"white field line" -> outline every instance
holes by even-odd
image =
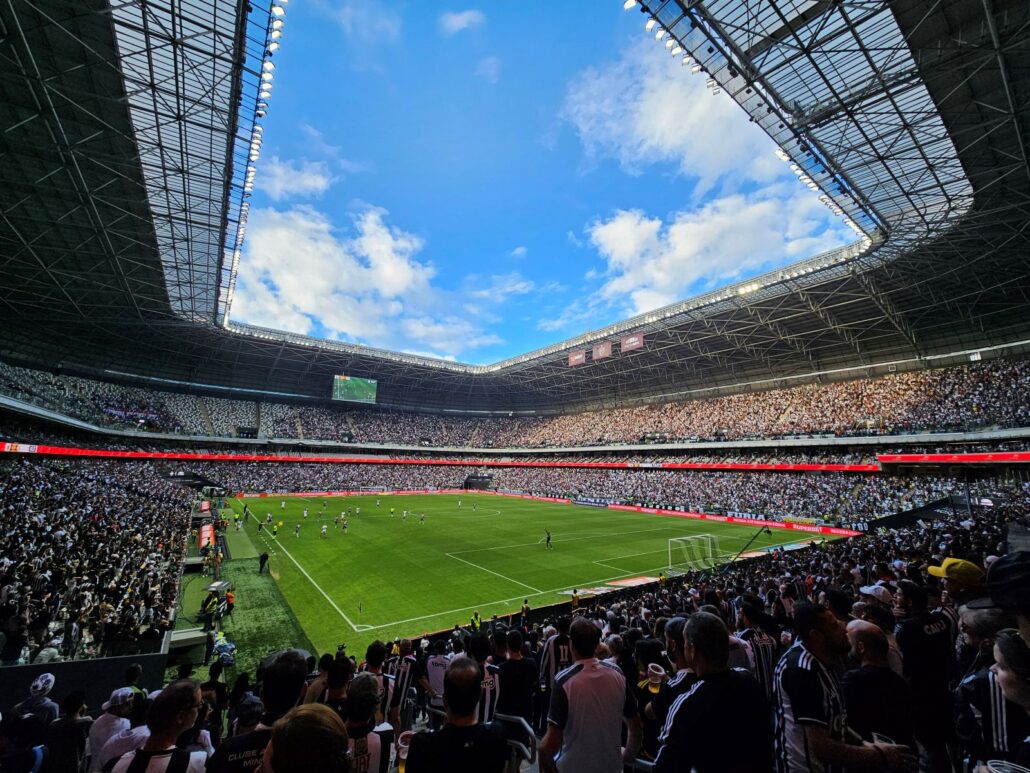
[[[461,558],[452,553],[446,553],[445,555],[473,567],[489,573],[530,590],[537,594],[542,593],[539,589],[487,568]]]
[[[360,626],[355,624],[337,605],[322,588],[298,562],[292,556],[278,539],[270,543],[266,537],[262,534],[262,538],[269,547],[275,546],[279,550],[283,552],[294,564],[297,568],[313,586],[326,600],[330,605],[355,632],[367,630],[372,626]],[[251,514],[257,522],[257,517]]]

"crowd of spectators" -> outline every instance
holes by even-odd
[[[0,665],[156,650],[173,614],[189,525],[189,491],[159,478],[152,464],[125,462],[71,462],[37,459],[0,462]]]
[[[443,447],[566,447],[653,442],[720,441],[805,435],[847,436],[925,431],[964,431],[993,427],[1022,427],[1030,425],[1030,407],[1022,397],[1030,390],[1030,360],[1001,360],[946,368],[903,372],[876,378],[784,388],[653,405],[543,417],[467,417],[391,411],[340,405],[290,405],[272,401],[250,402],[169,393],[22,368],[0,363],[0,387],[5,394],[101,425],[186,434],[235,435],[239,427],[256,427],[262,437]]]
[[[189,678],[192,664],[182,664],[180,678],[148,695],[131,669],[93,720],[79,695],[64,693],[49,673],[36,680],[23,703],[2,708],[0,763],[4,770],[163,770],[168,767],[212,773],[261,769],[278,773],[317,769],[334,773],[390,770],[400,752],[406,755],[406,773],[452,770],[500,773],[509,755],[510,716],[524,719],[540,736],[540,771],[615,771],[639,758],[653,763],[656,772],[885,770],[939,773],[977,769],[990,760],[1030,765],[1030,553],[1007,553],[1007,529],[1030,520],[1030,500],[1024,497],[970,514],[942,512],[919,525],[739,561],[721,571],[698,571],[664,579],[643,589],[627,589],[572,601],[572,609],[541,617],[524,608],[500,619],[482,620],[476,611],[447,637],[375,642],[356,656],[330,652],[319,658],[297,649],[270,654],[255,674],[239,673],[230,688],[217,662],[202,683]]]

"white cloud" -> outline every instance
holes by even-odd
[[[468,29],[484,24],[486,20],[486,16],[479,10],[473,9],[459,12],[447,12],[442,14],[439,18],[439,23],[441,30],[445,35],[450,36],[462,31]]]
[[[501,65],[500,59],[496,57],[485,57],[478,62],[475,72],[476,76],[483,79],[492,84],[496,84],[499,80]]]
[[[585,70],[572,79],[566,90],[561,116],[574,127],[591,162],[604,158],[615,158],[627,173],[639,174],[655,163],[674,163],[681,174],[697,179],[695,194],[703,194],[725,176],[766,183],[786,173],[786,166],[774,156],[774,145],[758,126],[746,121],[739,106],[725,95],[711,95],[705,87],[705,75],[692,75],[651,40],[642,40],[628,47],[618,61]]]
[[[509,252],[510,256],[514,258],[522,258],[526,256],[527,252],[527,248],[522,245],[516,247]]]
[[[350,0],[339,4],[320,0],[317,5],[338,24],[352,41],[375,42],[393,42],[400,38],[401,31],[401,21],[399,16],[387,5],[376,0]]]
[[[466,279],[466,284],[474,288],[467,291],[471,297],[489,300],[495,303],[501,303],[513,296],[527,294],[535,288],[535,283],[525,278],[517,271],[501,275],[491,275],[489,285],[483,286],[481,278],[473,276]]]
[[[272,208],[255,209],[250,214],[246,256],[241,263],[232,316],[241,321],[308,334],[320,323],[331,337],[397,350],[429,352],[447,358],[483,346],[502,342],[498,336],[452,313],[457,304],[432,283],[437,269],[419,256],[425,244],[418,236],[389,225],[386,210],[370,207],[356,213],[349,231],[340,234],[324,214],[309,206],[296,206],[285,211]]]
[[[256,187],[268,194],[272,200],[277,201],[292,197],[303,197],[322,194],[328,189],[332,182],[327,166],[324,162],[315,162],[302,159],[296,161],[280,159],[273,155],[260,164],[259,172],[255,178]]]
[[[311,149],[312,153],[327,158],[335,168],[344,173],[355,173],[369,171],[370,165],[352,160],[344,157],[341,146],[329,143],[321,131],[307,123],[300,123],[300,132],[307,138],[307,147]]]
[[[638,210],[621,210],[605,220],[598,220],[588,228],[589,238],[607,265],[606,278],[598,297],[630,314],[644,312],[742,278],[848,242],[848,233],[808,191],[795,191],[788,185],[773,185],[749,194],[733,194],[710,200],[699,207],[674,213],[667,222]]]

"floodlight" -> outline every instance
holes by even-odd
[[[682,51],[683,50],[681,46],[677,45],[673,48],[672,47],[671,54],[674,56],[678,56]]]
[[[271,42],[268,47],[268,53],[271,54],[275,53],[278,49],[280,45],[278,42]]]
[[[267,60],[262,63],[262,69],[266,71],[272,71],[276,68],[273,62]]]
[[[282,7],[277,5],[273,5],[271,9],[271,13],[274,17],[281,18],[284,14],[286,10]]]
[[[645,25],[645,32],[651,32],[654,28],[657,22],[655,18],[650,18]]]
[[[660,41],[664,38],[665,34],[665,30],[659,26],[655,35],[655,40]]]
[[[630,10],[636,6],[636,0],[625,0],[623,7],[626,10]]]
[[[682,66],[686,66],[691,64],[693,60],[692,59],[689,55],[687,55],[682,58],[681,63]]]
[[[280,36],[281,38],[281,30],[273,30],[270,34],[270,38],[273,40],[277,40]]]
[[[701,72],[702,68],[700,64],[695,63],[691,68],[691,73],[693,74],[697,74]]]
[[[276,19],[272,21],[271,28],[274,30],[281,30],[284,25],[283,19]]]
[[[666,49],[671,49],[675,44],[675,40],[674,38],[670,36],[668,40],[666,41],[665,45]]]

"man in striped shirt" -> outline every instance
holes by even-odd
[[[773,678],[779,644],[759,623],[768,618],[763,609],[755,602],[745,601],[741,606],[737,616],[738,630],[737,636],[751,647],[753,656],[755,676],[763,687],[768,700],[772,700],[773,690]]]
[[[392,677],[394,681],[393,693],[390,705],[390,721],[398,733],[410,729],[405,721],[405,726],[401,726],[403,706],[408,694],[409,688],[413,685],[417,668],[417,661],[412,652],[412,643],[410,639],[401,639],[399,646],[399,654],[388,661],[387,666],[387,671]]]
[[[362,671],[372,674],[376,679],[380,688],[375,713],[375,721],[377,725],[386,721],[392,701],[394,681],[392,676],[384,672],[383,667],[387,654],[387,647],[382,641],[376,640],[369,645],[366,651],[365,664]]]
[[[845,627],[828,608],[805,602],[797,605],[794,610],[795,643],[782,657],[774,673],[775,723],[774,739],[777,770],[781,773],[837,773],[851,767],[866,767],[896,771],[915,770],[916,760],[907,747],[882,743],[863,743],[860,737],[847,727],[843,691],[834,669],[835,662],[850,650]]]
[[[422,673],[419,677],[419,682],[425,691],[428,698],[429,708],[444,711],[443,696],[444,677],[451,658],[446,653],[446,642],[441,639],[435,642],[433,646],[433,654],[424,663]],[[429,716],[430,729],[439,729],[442,719],[439,714],[431,712]]]
[[[540,663],[540,670],[541,704],[540,719],[543,724],[550,698],[550,694],[555,675],[572,664],[571,646],[568,635],[570,621],[569,617],[564,616],[559,618],[556,624],[557,633],[549,637],[543,645]],[[538,732],[545,730],[546,726],[537,728]]]
[[[482,723],[491,722],[495,713],[500,694],[501,683],[498,665],[486,662],[492,653],[492,645],[489,637],[482,633],[478,633],[470,637],[468,644],[468,653],[476,662],[480,668],[481,680],[481,696],[478,708],[478,721]]]

